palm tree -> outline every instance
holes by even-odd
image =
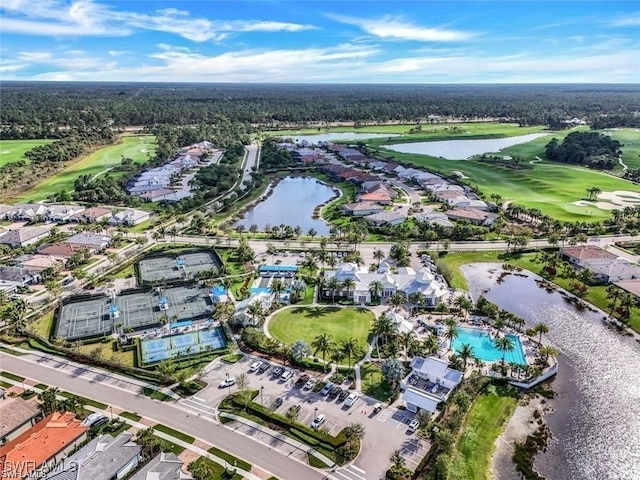
[[[286,289],[286,287],[283,281],[279,278],[274,278],[276,279],[273,279],[269,287],[269,289],[272,295],[276,300],[279,299],[282,294]]]
[[[515,347],[513,341],[508,337],[504,336],[498,338],[494,340],[494,344],[497,349],[502,352],[502,359],[501,361],[504,369],[505,361],[505,357],[507,352],[512,352]]]
[[[326,371],[326,355],[330,353],[335,347],[335,344],[330,334],[322,333],[314,338],[310,346],[315,349],[314,352],[314,356],[318,351],[322,354],[323,366],[323,370]]]
[[[362,351],[358,342],[355,338],[348,338],[350,339],[343,340],[340,344],[340,351],[343,355],[347,357],[348,361],[348,367],[351,371],[351,359],[356,356]]]
[[[409,352],[415,344],[416,340],[415,339],[415,334],[410,331],[409,332],[403,333],[399,336],[399,342],[403,347],[405,359],[408,359]]]
[[[422,291],[417,291],[410,294],[409,293],[408,300],[411,305],[412,315],[415,308],[419,308],[425,305],[427,300],[425,295]]]
[[[559,351],[553,347],[552,347],[548,345],[545,345],[538,348],[538,352],[540,356],[545,364],[548,362],[549,357],[553,357],[555,358],[559,355]]]
[[[539,334],[539,338],[538,342],[539,346],[541,343],[541,339],[543,334],[547,334],[549,331],[549,326],[542,322],[539,322],[533,327],[532,331],[535,333]]]
[[[466,320],[469,312],[473,307],[473,303],[465,294],[456,298],[455,303],[456,306],[463,315],[464,319]]]
[[[260,322],[264,320],[265,312],[261,302],[257,301],[253,301],[247,308],[247,313],[249,314],[256,324],[255,319],[257,318]]]
[[[449,309],[448,305],[444,302],[440,302],[436,306],[434,310],[435,312],[440,314],[440,320],[441,322],[443,318],[446,313],[448,313]]]
[[[392,307],[396,311],[405,304],[405,298],[403,294],[399,292],[396,292],[387,299],[387,304]]]
[[[373,257],[376,261],[379,267],[380,262],[386,257],[384,256],[386,256],[383,250],[379,249],[375,249],[373,253]]]
[[[473,347],[467,343],[463,343],[458,353],[458,357],[463,361],[463,372],[466,372],[467,364],[469,360],[474,358]]]
[[[372,328],[373,333],[377,338],[376,342],[379,348],[379,341],[381,337],[383,339],[383,343],[387,343],[387,340],[393,335],[395,331],[393,322],[385,313],[374,320]]]
[[[340,290],[341,284],[341,283],[335,276],[328,279],[327,284],[327,289],[331,292],[332,302],[333,303],[335,303],[335,297],[336,291]]]
[[[454,318],[449,318],[446,322],[446,329],[443,335],[449,342],[449,346],[448,350],[451,350],[453,346],[453,341],[458,338],[459,334],[457,323]]]
[[[44,390],[38,395],[38,399],[42,405],[43,410],[45,415],[49,415],[58,409],[59,402],[57,396],[59,393],[59,389],[55,387]]]
[[[439,346],[439,341],[437,335],[432,333],[424,339],[421,345],[422,350],[428,355],[435,354],[438,352]]]
[[[381,296],[384,288],[382,282],[379,280],[373,280],[369,285],[369,294],[370,292],[372,298],[374,298],[379,299]]]
[[[350,293],[351,289],[354,289],[356,284],[354,280],[351,278],[345,278],[342,282],[342,289],[346,290],[347,296],[348,298]]]
[[[405,464],[405,458],[403,453],[402,450],[398,449],[393,451],[390,457],[390,460],[393,465],[394,469],[400,469],[404,468]]]

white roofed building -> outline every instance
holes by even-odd
[[[406,404],[407,410],[415,413],[420,409],[435,412],[438,404],[447,400],[451,393],[462,381],[463,373],[457,370],[450,368],[448,362],[436,357],[415,357],[410,364],[412,371],[403,381],[401,387],[403,391],[402,398]]]

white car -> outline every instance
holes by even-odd
[[[317,380],[316,379],[312,377],[306,382],[303,388],[305,390],[310,390],[314,387],[317,382]]]
[[[281,382],[285,382],[291,379],[293,375],[293,372],[289,370],[285,370],[282,374],[279,380]]]
[[[418,420],[414,418],[410,423],[408,427],[408,429],[411,433],[415,432],[418,428],[419,426],[419,422]]]
[[[350,394],[345,401],[345,406],[347,407],[352,407],[359,397],[360,396],[356,393],[354,392]]]
[[[326,419],[324,414],[319,414],[313,421],[311,424],[311,428],[317,428],[321,426],[325,421],[325,419]]]
[[[254,372],[258,370],[262,364],[262,362],[260,361],[255,361],[250,365],[249,370],[249,372]]]
[[[236,381],[235,377],[230,377],[221,382],[221,383],[219,386],[219,388],[224,388],[229,387],[233,385],[235,385]]]

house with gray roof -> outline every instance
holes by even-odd
[[[129,480],[192,480],[193,477],[182,470],[183,462],[173,453],[163,452],[152,459],[140,470],[133,475]]]
[[[358,216],[362,216],[369,215],[380,212],[384,212],[384,207],[379,204],[372,202],[356,202],[343,205],[340,208],[342,212],[349,215]]]
[[[62,243],[87,248],[93,252],[103,250],[111,244],[111,238],[108,236],[96,234],[84,233],[78,233],[68,238]]]
[[[54,471],[47,476],[46,480],[107,480],[120,479],[133,470],[139,464],[142,446],[132,442],[133,434],[123,433],[116,438],[105,434],[95,438],[60,464],[62,469]]]
[[[5,244],[15,248],[28,246],[36,243],[45,238],[49,235],[49,228],[43,227],[24,227],[11,230],[6,232],[0,236],[0,244]]]
[[[144,210],[134,209],[131,208],[120,211],[113,213],[112,217],[108,221],[109,225],[116,226],[121,225],[132,226],[137,225],[145,221],[150,219],[150,213]]]
[[[404,222],[407,217],[394,211],[383,211],[381,212],[366,216],[365,219],[371,222],[376,225],[382,226],[383,225],[396,225],[400,224]]]
[[[0,266],[0,284],[5,285],[13,285],[17,287],[22,287],[39,283],[41,278],[38,272],[26,268],[16,267]]]
[[[0,399],[0,442],[3,444],[15,438],[25,431],[29,429],[44,417],[43,413],[38,403],[33,400],[27,401],[20,397],[7,397]]]

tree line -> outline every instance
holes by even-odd
[[[583,165],[594,168],[608,170],[613,169],[618,162],[618,158],[621,154],[621,143],[608,136],[597,132],[572,132],[560,143],[557,138],[554,138],[546,145],[545,150],[546,157],[553,161],[567,163]]]

